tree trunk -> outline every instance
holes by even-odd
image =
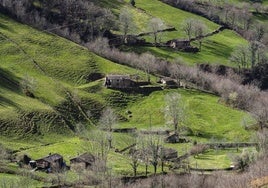
[[[134,168],[134,177],[136,177],[137,172],[137,168]]]
[[[199,40],[199,50],[201,53],[202,42],[203,41]]]
[[[174,132],[177,133],[178,131],[178,123],[174,123]]]
[[[108,139],[109,149],[113,148],[112,147],[112,139]]]
[[[154,170],[154,176],[156,174],[157,168],[157,163],[155,163],[153,164]]]

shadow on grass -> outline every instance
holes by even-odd
[[[15,32],[14,29],[8,26],[3,23],[0,22],[0,31],[1,29],[6,30],[13,33]],[[0,14],[0,19],[2,19],[6,20],[8,18]]]
[[[0,106],[4,106],[2,107],[8,106],[12,106],[17,107],[17,104],[13,102],[13,101],[6,98],[1,95],[1,92],[0,95]]]
[[[8,71],[1,68],[0,69],[0,88],[2,88],[10,90],[14,92],[19,93],[20,91],[20,85],[18,80],[19,80],[14,74]]]
[[[172,50],[167,48],[161,47],[153,48],[155,47],[138,46],[131,47],[129,46],[121,46],[120,49],[125,52],[134,52],[138,54],[146,53],[148,52],[155,55],[155,56],[160,57],[164,59],[173,58],[171,55],[171,54],[176,52],[177,51],[172,51]],[[159,49],[164,51],[161,53],[159,50]]]
[[[120,1],[104,0],[98,1],[100,0],[93,0],[94,2],[95,3],[102,7],[105,7],[111,9],[120,9],[120,6],[121,8],[124,4],[124,2]]]
[[[202,160],[214,160],[212,159],[208,156],[202,155],[201,153],[201,156],[199,155],[195,157],[195,159]]]
[[[233,49],[229,46],[226,44],[221,43],[209,40],[205,42],[203,46],[204,46],[203,50],[205,48],[211,52],[213,52],[212,54],[216,56],[229,57]]]
[[[264,21],[268,21],[268,13],[260,13],[254,12],[253,14],[256,18],[258,20]]]

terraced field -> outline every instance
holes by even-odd
[[[66,104],[73,108],[73,104],[70,104],[70,96],[77,95],[89,108],[90,104],[95,104],[96,109],[93,112],[98,113],[97,109],[101,110],[105,102],[101,101],[100,97],[96,99],[94,94],[77,89],[81,85],[103,78],[105,74],[110,73],[139,74],[143,77],[143,73],[134,69],[115,64],[91,53],[86,49],[57,36],[50,34],[46,34],[15,22],[1,15],[1,23],[0,27],[1,37],[0,57],[1,85],[0,91],[1,99],[1,118],[6,124],[10,123],[16,126],[16,120],[23,119],[27,122],[27,117],[29,121],[38,114],[43,114],[43,116],[48,116],[45,123],[41,121],[37,126],[43,127],[43,124],[50,124],[54,121],[58,122],[59,114],[66,109]],[[26,86],[32,93],[33,97],[27,97],[23,91]],[[34,114],[28,117],[30,113]],[[98,75],[96,79],[94,75]]]

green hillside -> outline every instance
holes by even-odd
[[[202,17],[170,6],[160,1],[150,0],[136,0],[136,8],[130,6],[126,6],[132,14],[138,29],[133,33],[136,34],[143,32],[149,32],[148,23],[150,19],[155,17],[160,19],[164,22],[165,26],[164,28],[175,27],[176,31],[166,32],[159,34],[162,42],[174,39],[183,39],[188,38],[183,30],[183,22],[190,18],[201,21],[205,24],[207,28],[205,34],[211,33],[220,27],[219,25]],[[146,47],[138,47],[127,49],[122,48],[125,50],[135,51],[139,53],[149,51],[155,55],[162,58],[166,58],[170,60],[174,58],[179,58],[183,59],[185,63],[192,65],[198,63],[222,64],[230,66],[236,66],[229,61],[229,58],[233,50],[238,46],[242,44],[246,44],[248,42],[233,31],[229,30],[225,30],[212,36],[204,38],[202,41],[202,48],[200,52],[196,53],[190,53],[180,52],[173,50],[164,48]],[[144,38],[148,41],[153,42],[153,36],[147,36]],[[199,47],[198,43],[192,42],[193,46]],[[129,1],[125,1],[126,3]]]
[[[0,90],[1,104],[0,109],[2,125],[3,134],[10,134],[10,131],[21,123],[26,126],[21,131],[31,134],[38,129],[43,133],[51,131],[62,132],[74,129],[73,124],[79,121],[79,117],[83,121],[85,117],[82,116],[73,100],[78,100],[85,112],[87,111],[96,116],[91,120],[95,123],[105,105],[112,105],[118,112],[125,116],[124,109],[133,109],[134,116],[129,123],[121,122],[126,126],[134,124],[142,129],[148,121],[147,117],[140,118],[140,114],[146,114],[146,113],[136,109],[135,105],[144,104],[144,110],[150,111],[150,104],[153,104],[152,111],[152,116],[156,116],[154,124],[158,127],[165,124],[162,114],[159,116],[164,105],[163,98],[164,92],[160,92],[150,95],[144,102],[145,96],[133,94],[124,94],[118,91],[107,90],[102,87],[102,79],[92,80],[92,73],[98,73],[103,76],[108,73],[139,74],[144,77],[143,72],[113,63],[91,53],[84,48],[57,36],[41,32],[29,27],[15,22],[4,16],[0,16],[1,26],[0,30],[1,34],[1,62],[0,66],[1,76],[1,86]],[[233,113],[233,110],[218,104],[217,97],[202,93],[202,97],[193,97],[200,95],[196,92],[181,90],[189,105],[193,105],[190,114],[192,113],[189,124],[194,130],[198,132],[201,120],[197,117],[203,117],[202,126],[220,126],[224,123],[229,127],[238,127],[238,132],[241,128],[240,121],[246,115],[242,112]],[[23,90],[23,84],[25,80],[31,84],[34,98],[26,96]],[[220,137],[221,132],[217,133],[213,130],[208,130],[203,133],[211,137],[214,133]],[[222,109],[220,116],[211,116],[209,112],[218,111]],[[156,97],[162,103],[156,103],[149,98]],[[225,118],[229,119],[231,113],[234,116],[230,122],[224,120]],[[205,100],[208,103],[203,106],[195,106],[196,103],[203,104]],[[65,117],[67,122],[60,122],[61,115]],[[228,128],[222,132],[231,131],[230,135],[237,135]],[[246,134],[241,140],[245,140],[250,137]],[[226,136],[231,140],[233,136]],[[60,130],[59,127],[66,127]]]
[[[197,136],[208,140],[214,138],[219,140],[224,139],[230,141],[236,140],[239,141],[245,141],[249,139],[252,133],[243,129],[241,124],[242,118],[246,118],[250,125],[255,122],[244,112],[235,110],[218,103],[218,97],[193,90],[186,90],[180,89],[178,90],[170,90],[158,92],[155,92],[149,96],[147,98],[132,105],[128,108],[132,113],[132,117],[128,123],[121,126],[134,126],[140,129],[172,129],[172,126],[168,126],[165,120],[164,114],[165,102],[164,98],[166,93],[175,91],[181,94],[182,98],[188,108],[186,120],[182,125],[188,127],[191,136]]]
[[[95,97],[94,93],[89,92],[85,92],[76,88],[84,84],[103,78],[105,74],[110,73],[137,74],[142,73],[133,69],[115,64],[89,52],[84,48],[79,46],[64,39],[51,34],[41,32],[13,21],[1,15],[0,19],[1,23],[0,27],[1,37],[0,55],[1,86],[0,90],[1,102],[0,115],[4,125],[10,125],[17,126],[19,121],[25,121],[28,127],[30,122],[34,123],[26,129],[29,133],[34,126],[40,126],[40,128],[48,129],[45,124],[49,124],[53,127],[60,120],[62,115],[67,117],[71,121],[77,121],[78,117],[72,111],[77,111],[73,100],[76,96],[80,100],[81,104],[85,111],[92,110],[91,104],[96,108],[93,113],[99,114],[106,102]],[[34,97],[28,97],[23,90],[26,86],[33,93]],[[45,122],[41,118],[39,123],[36,125],[34,119],[38,116],[44,116]],[[64,122],[60,125],[72,127],[72,122]],[[67,129],[58,129],[57,131],[69,130]],[[68,109],[66,105],[68,105],[72,109]],[[102,81],[99,81],[100,85],[102,85]],[[65,112],[66,110],[70,113]]]
[[[223,141],[249,141],[252,134],[251,130],[246,130],[241,125],[242,118],[246,118],[251,125],[255,121],[245,112],[230,108],[219,103],[219,97],[209,94],[190,89],[164,90],[148,93],[125,92],[107,89],[103,85],[104,74],[137,74],[145,79],[145,74],[138,70],[117,64],[89,52],[86,48],[50,33],[42,32],[28,26],[16,22],[5,16],[0,15],[0,124],[1,144],[14,151],[18,155],[27,154],[36,159],[51,153],[60,153],[69,163],[69,159],[85,151],[93,151],[98,145],[74,134],[76,127],[80,124],[84,124],[89,133],[94,130],[93,125],[97,123],[103,109],[107,106],[112,106],[120,118],[119,127],[137,127],[138,131],[151,128],[162,129],[167,129],[163,116],[164,96],[167,92],[174,91],[180,93],[187,104],[189,117],[185,123],[185,127],[188,127],[188,132],[183,134],[193,140],[207,142],[212,139]],[[128,155],[111,150],[108,156],[108,164],[116,175],[132,175]],[[133,143],[133,135],[128,134],[114,133],[114,148],[121,150]],[[176,144],[171,146],[176,149],[183,155],[185,145]],[[226,158],[226,154],[221,154],[223,167],[227,167],[229,162]],[[129,109],[133,114],[132,119],[125,113]],[[144,163],[138,171],[139,175],[143,173]],[[222,34],[234,36],[232,32],[226,31]],[[150,128],[148,115],[153,119]],[[192,143],[186,143],[187,147],[192,147]],[[152,80],[156,81],[158,79],[152,76]],[[211,58],[213,52],[206,58]],[[18,169],[12,164],[12,168]],[[152,174],[152,166],[149,170]]]

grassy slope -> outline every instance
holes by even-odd
[[[251,134],[250,132],[244,130],[241,125],[241,121],[243,117],[244,117],[253,123],[249,115],[244,112],[232,109],[229,108],[217,102],[219,98],[212,95],[205,94],[197,91],[178,89],[180,90],[176,90],[155,92],[150,95],[146,98],[138,103],[136,103],[129,107],[129,109],[132,113],[132,117],[127,124],[122,124],[122,126],[130,127],[128,126],[136,127],[142,129],[150,129],[150,113],[151,115],[151,122],[152,128],[167,129],[172,129],[172,126],[167,128],[166,123],[164,116],[164,110],[165,104],[164,97],[167,92],[175,91],[181,94],[185,102],[188,107],[187,116],[187,120],[184,124],[184,126],[189,127],[193,132],[193,136],[197,135],[201,138],[205,138],[207,141],[212,138],[220,140],[224,139],[227,141],[245,141],[249,139]]]
[[[3,34],[0,38],[1,43],[0,50],[0,69],[1,73],[5,73],[4,77],[0,77],[0,83],[3,84],[8,80],[15,84],[10,88],[6,86],[0,87],[0,115],[1,119],[12,120],[16,118],[20,118],[21,113],[37,112],[46,113],[55,113],[55,107],[59,106],[66,101],[66,90],[73,92],[82,99],[94,101],[100,103],[104,102],[101,98],[97,99],[94,94],[77,89],[88,82],[87,77],[94,73],[109,74],[107,73],[142,74],[140,71],[116,64],[93,54],[81,47],[62,38],[50,34],[46,34],[21,24],[19,24],[1,15],[0,18],[0,32]],[[26,96],[22,93],[20,85],[25,77],[34,80],[34,91],[35,99]],[[38,64],[39,68],[35,65],[34,60]],[[98,83],[102,85],[102,81]]]
[[[256,152],[256,148],[231,148],[233,149],[215,150],[209,150],[202,154],[197,155],[199,156],[194,157],[190,157],[190,165],[194,168],[208,169],[208,168],[212,169],[221,168],[229,168],[231,164],[233,164],[231,160],[238,156],[244,151],[246,150],[250,152]]]
[[[128,50],[133,50],[140,53],[142,52],[149,51],[154,54],[163,58],[171,59],[176,58],[181,58],[188,64],[202,63],[225,64],[223,65],[235,66],[229,60],[230,55],[234,48],[240,44],[245,44],[246,42],[243,38],[232,31],[226,30],[215,35],[207,38],[203,40],[203,44],[201,52],[195,54],[178,52],[163,48],[162,49],[150,47],[144,47],[132,49],[125,49]],[[134,9],[129,7],[133,13],[136,11],[135,15],[135,19],[137,24],[139,28],[143,28],[143,30],[138,32],[143,32],[147,28],[148,32],[148,15],[151,17],[156,17],[160,18],[164,21],[166,26],[174,26],[177,31],[169,32],[164,32],[161,36],[161,40],[164,41],[170,40],[176,38],[187,38],[182,29],[182,23],[189,18],[192,18],[196,20],[200,20],[205,23],[208,29],[207,33],[219,28],[220,26],[200,16],[190,13],[181,10],[170,6],[163,3],[159,1],[153,0],[137,0],[136,3],[137,8],[133,10]],[[152,37],[146,37],[147,40],[152,41]],[[145,12],[141,11],[138,8],[145,10]],[[192,45],[197,46],[194,42]]]
[[[33,180],[32,179],[21,176],[5,174],[0,173],[0,187],[4,187],[2,188],[9,187],[22,187],[33,188],[40,187],[44,186],[44,183]]]

